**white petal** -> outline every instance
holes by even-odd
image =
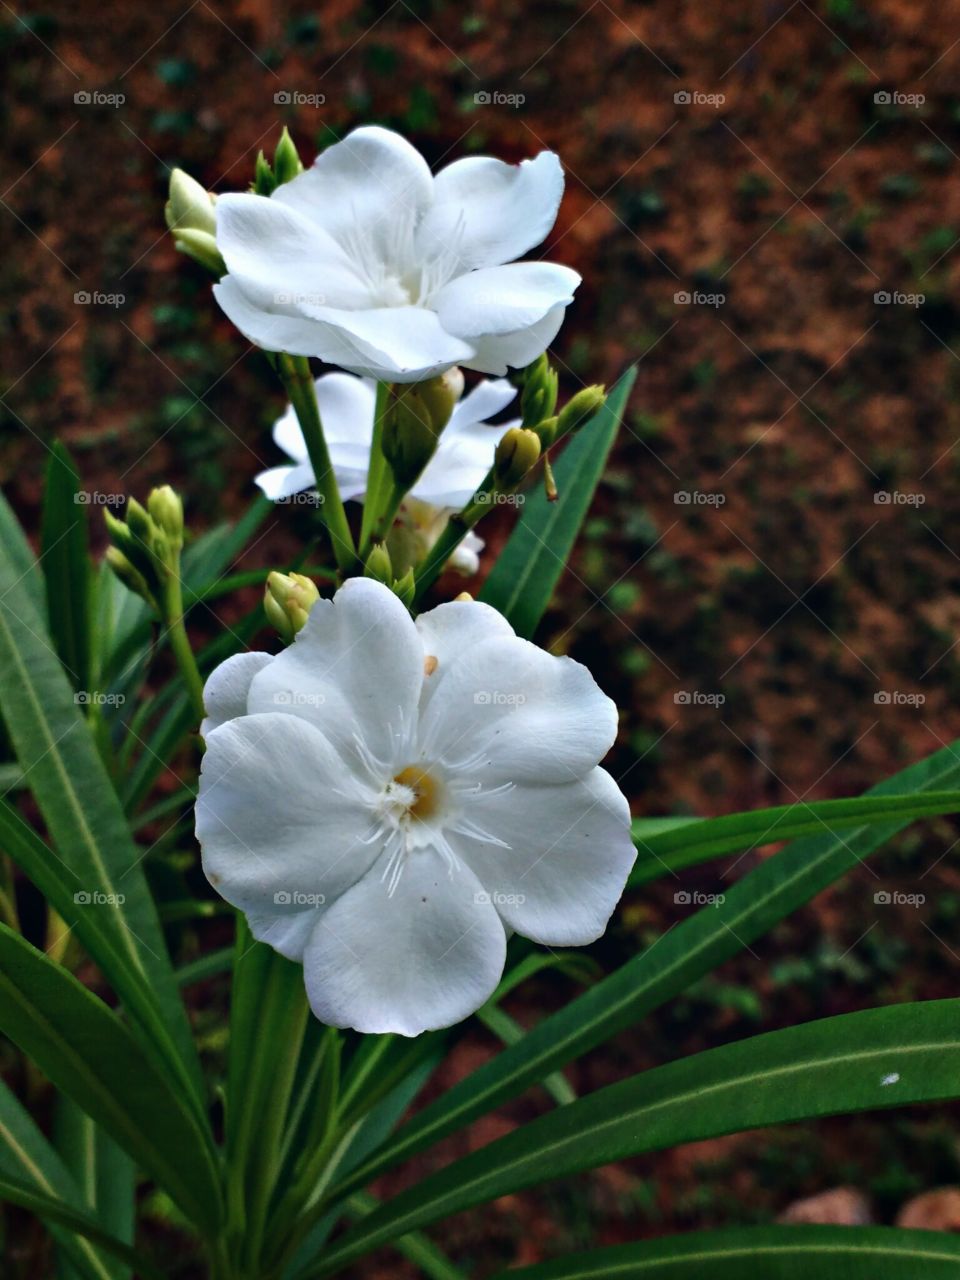
[[[369,449],[372,439],[376,398],[376,382],[340,372],[333,372],[320,377],[315,385],[324,431],[328,444],[340,443],[361,445]]]
[[[247,714],[247,700],[250,684],[255,675],[273,660],[273,656],[263,652],[246,652],[231,656],[218,665],[208,677],[203,690],[204,704],[207,714],[200,727],[201,736],[205,738],[214,729],[226,721]]]
[[[622,892],[637,853],[630,837],[630,807],[616,783],[604,769],[596,768],[579,781],[551,786],[522,785],[478,803],[468,813],[480,828],[511,846],[507,849],[470,837],[450,836],[458,854],[469,862],[504,921],[516,932],[539,943],[554,946],[587,944],[601,936]]]
[[[221,895],[239,908],[259,913],[290,914],[304,910],[303,894],[330,902],[362,876],[376,858],[379,849],[366,842],[374,825],[372,793],[353,776],[340,754],[314,726],[294,716],[253,714],[232,720],[209,732],[196,807],[196,829],[206,876]]]
[[[311,356],[351,369],[363,365],[366,358],[344,332],[323,321],[303,315],[294,315],[268,309],[258,301],[247,296],[235,277],[228,275],[213,287],[214,298],[231,321],[251,343],[266,351],[283,351],[291,354]]]
[[[547,262],[522,262],[479,270],[457,277],[442,288],[433,300],[440,322],[447,331],[469,340],[491,335],[500,336],[526,329],[539,322],[557,305],[565,306],[570,303],[581,278],[572,268]]]
[[[439,172],[434,181],[434,201],[418,231],[418,246],[428,256],[454,248],[465,268],[496,265],[511,261],[543,241],[554,224],[562,195],[564,180],[559,158],[553,152],[542,152],[535,158],[513,166],[491,157],[472,157],[456,161]]]
[[[341,246],[315,223],[273,199],[253,194],[224,194],[216,204],[217,244],[231,275],[249,298],[267,309],[295,314],[306,301],[315,306],[356,306],[368,304],[371,293]]]
[[[280,954],[293,961],[302,963],[304,950],[315,927],[319,916],[326,907],[319,906],[287,915],[277,915],[275,911],[247,913],[247,923],[254,938],[269,945]]]
[[[456,763],[480,749],[488,752],[488,760],[477,768],[478,781],[566,782],[583,776],[603,758],[617,735],[617,708],[600,690],[587,668],[570,658],[552,656],[531,643],[516,637],[493,637],[466,648],[440,676],[429,707],[421,718],[421,738],[442,758]],[[251,695],[251,708],[258,683],[269,677],[270,669],[256,678]]]
[[[433,180],[428,165],[416,149],[400,135],[378,126],[357,128],[341,141],[325,149],[310,169],[274,191],[272,201],[296,210],[346,246],[359,236],[379,247],[385,259],[395,241],[398,222],[413,227],[433,198]]]
[[[422,640],[425,655],[437,661],[424,663],[431,671],[425,677],[421,699],[421,714],[438,687],[442,676],[473,646],[487,640],[514,637],[514,631],[508,621],[493,607],[479,602],[454,600],[443,603],[420,615],[415,623]]]
[[[509,368],[521,368],[530,363],[546,350],[559,331],[564,319],[565,304],[557,304],[542,319],[526,329],[499,336],[486,336],[475,340],[476,354],[472,359],[462,362],[469,368],[492,374],[505,374]]]
[[[485,422],[509,405],[517,397],[517,389],[506,379],[485,379],[480,380],[455,406],[444,433],[444,438],[474,424]]]
[[[323,1023],[370,1033],[394,1033],[410,1036],[455,1024],[477,1009],[493,993],[503,971],[506,935],[496,911],[483,900],[483,886],[465,866],[450,875],[440,855],[426,849],[408,855],[400,880],[391,897],[377,866],[321,916],[304,953],[304,973],[310,1006]]]
[[[275,422],[272,433],[275,444],[290,458],[297,463],[307,462],[309,456],[296,413],[292,405],[288,405],[283,415]]]
[[[470,577],[477,573],[479,569],[479,553],[485,545],[484,541],[472,533],[468,533],[449,558],[446,565],[463,576]]]
[[[377,379],[406,382],[426,380],[473,356],[474,346],[447,332],[434,312],[418,306],[392,306],[368,309],[346,310],[329,308],[305,309],[316,319],[335,329],[343,341],[359,353],[350,367]]]
[[[307,623],[291,645],[275,657],[253,682],[248,701],[250,712],[279,712],[311,721],[350,759],[356,759],[356,734],[369,751],[387,764],[394,761],[416,730],[417,707],[423,678],[423,648],[415,626],[403,604],[390,589],[372,579],[350,579],[331,600],[321,600],[312,608]]]
[[[313,469],[309,461],[295,466],[280,466],[266,470],[255,477],[255,482],[267,498],[275,502],[314,487],[315,481]]]

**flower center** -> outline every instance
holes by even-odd
[[[441,793],[440,786],[430,773],[418,766],[412,765],[404,768],[394,777],[394,785],[406,789],[413,797],[412,802],[406,804],[406,812],[412,817],[420,821],[428,820],[436,815],[440,807]]]

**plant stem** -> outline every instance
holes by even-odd
[[[416,584],[415,603],[419,601],[439,575],[447,561],[456,550],[463,539],[490,509],[489,499],[494,491],[494,472],[492,467],[466,506],[457,514],[451,517],[416,574]]]
[[[166,580],[163,602],[164,618],[172,650],[198,720],[202,720],[205,714],[203,683],[185,627],[181,583],[178,571],[170,571]]]
[[[372,534],[380,511],[381,490],[386,479],[387,467],[382,448],[383,431],[389,401],[390,387],[389,383],[378,383],[371,450],[368,468],[367,489],[364,502],[360,542],[360,556],[364,560],[369,552]]]
[[[316,487],[322,499],[322,516],[332,542],[337,565],[344,576],[355,572],[357,565],[357,553],[340,495],[323,431],[314,382],[307,357],[284,354],[278,355],[277,368],[297,416],[314,472]]]

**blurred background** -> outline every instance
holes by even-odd
[[[960,7],[902,0],[773,0],[713,6],[622,0],[269,4],[265,0],[1,3],[0,36],[5,75],[0,222],[5,250],[0,268],[0,478],[29,530],[36,531],[46,454],[54,438],[66,440],[90,489],[143,495],[153,483],[176,484],[196,530],[246,509],[255,472],[281,461],[269,433],[283,403],[266,365],[213,305],[208,277],[175,251],[162,221],[169,168],[180,165],[216,192],[247,188],[256,154],[287,124],[305,160],[359,123],[378,122],[404,132],[435,166],[478,152],[516,160],[555,148],[568,171],[566,198],[543,256],[574,266],[585,278],[554,348],[565,394],[639,363],[639,376],[611,467],[539,639],[588,663],[622,709],[622,733],[611,762],[638,814],[720,813],[796,800],[850,795],[960,736],[960,537],[955,498],[960,467]],[[844,1120],[705,1143],[608,1170],[457,1218],[440,1231],[448,1249],[480,1274],[591,1243],[733,1222],[770,1221],[807,1196],[853,1187],[816,1212],[892,1221],[921,1193],[960,1182],[955,1128],[942,1109]],[[956,994],[960,892],[953,824],[940,819],[911,834],[665,1011],[572,1071],[578,1089],[757,1030],[879,1003]],[[688,913],[674,880],[629,896],[600,956],[613,965]],[[287,563],[310,514],[279,507],[239,567]],[[681,889],[716,893],[765,855],[752,852],[732,865],[699,869]],[[518,998],[513,1011],[525,1023],[570,995],[556,976]],[[547,1105],[534,1096],[477,1125],[472,1141],[483,1143]],[[493,1051],[487,1035],[469,1035],[448,1070],[460,1075]],[[909,1210],[960,1227],[960,1190]],[[924,897],[918,906],[876,903],[890,889]],[[486,533],[493,552],[510,530],[506,511]],[[392,1257],[363,1275],[407,1275]],[[247,611],[256,594],[223,607]]]

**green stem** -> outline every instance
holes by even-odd
[[[169,573],[166,580],[163,603],[164,617],[172,650],[198,720],[202,720],[205,714],[203,691],[203,682],[185,627],[181,584],[178,569]]]
[[[277,368],[296,413],[314,472],[316,487],[322,499],[322,517],[332,542],[337,565],[343,575],[353,574],[357,566],[357,553],[337,484],[323,431],[313,378],[306,357],[283,354],[278,356]]]
[[[494,491],[494,472],[492,467],[467,505],[457,514],[451,517],[420,567],[416,574],[416,590],[414,602],[418,602],[439,575],[450,556],[454,553],[464,538],[490,509],[490,498]]]
[[[382,448],[383,431],[389,402],[390,388],[389,383],[378,383],[372,442],[368,470],[367,489],[364,502],[360,542],[360,555],[364,560],[369,552],[373,531],[381,509],[382,490],[386,481],[388,470]]]

